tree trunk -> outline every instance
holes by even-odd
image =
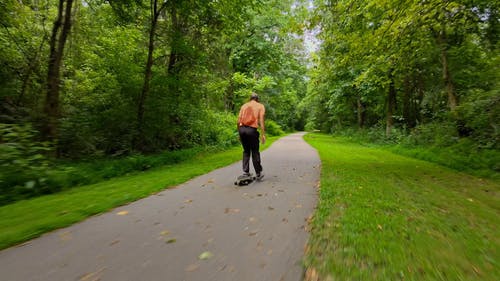
[[[178,46],[180,38],[181,30],[180,24],[177,16],[177,12],[175,4],[171,6],[170,13],[172,23],[171,38],[171,42],[169,60],[167,68],[167,73],[170,79],[169,90],[171,96],[177,98],[179,94],[178,91],[178,74],[179,70],[177,65],[180,59],[179,54]]]
[[[443,27],[443,31],[439,32],[437,36],[437,40],[439,44],[441,52],[441,58],[443,75],[443,79],[448,99],[448,105],[453,112],[458,105],[458,99],[456,95],[453,82],[450,73],[449,69],[447,49],[448,49],[447,42],[446,34]]]
[[[48,63],[47,87],[44,111],[46,118],[43,130],[44,137],[48,140],[53,141],[57,140],[58,134],[58,123],[60,115],[59,101],[60,83],[60,72],[65,44],[71,28],[71,16],[73,0],[59,0],[58,10],[58,14],[53,27],[50,42],[50,51]]]
[[[145,102],[149,94],[150,90],[150,83],[152,76],[153,57],[154,49],[154,42],[157,23],[157,0],[151,1],[151,18],[149,34],[148,47],[148,52],[146,64],[144,74],[144,80],[142,90],[138,100],[137,117],[137,134],[135,138],[134,145],[137,150],[142,150],[144,145],[144,131],[143,133],[144,126],[144,122]]]
[[[138,100],[137,117],[137,133],[134,142],[134,147],[139,150],[144,150],[144,123],[145,103],[150,92],[150,87],[152,76],[153,57],[155,46],[155,35],[159,16],[161,12],[166,6],[167,1],[163,3],[161,7],[158,7],[158,0],[151,0],[151,24],[149,32],[148,49],[148,54],[144,74],[144,81],[142,90]]]
[[[363,128],[365,123],[366,115],[365,105],[362,102],[360,97],[358,97],[357,100],[357,116],[358,124],[359,128]]]
[[[172,23],[171,38],[171,42],[169,60],[167,68],[167,72],[169,79],[168,89],[169,91],[169,97],[174,103],[178,104],[181,100],[181,96],[179,87],[180,83],[179,75],[181,68],[180,63],[183,58],[180,47],[181,41],[183,39],[183,25],[182,18],[179,18],[178,13],[176,7],[177,3],[173,3],[169,11]],[[175,126],[178,126],[182,121],[182,116],[178,110],[172,110],[170,116],[170,123]]]
[[[425,85],[424,80],[421,74],[417,74],[416,81],[416,96],[414,99],[414,106],[413,104],[415,115],[416,125],[422,123],[421,107],[424,98],[425,92]]]
[[[389,74],[389,77],[390,81],[388,94],[387,101],[386,122],[386,137],[390,137],[392,128],[394,123],[393,114],[394,116],[394,111],[396,104],[396,91],[394,83],[394,79],[392,73],[392,69]]]
[[[404,121],[407,127],[407,128],[411,128],[415,127],[416,123],[416,115],[413,101],[412,96],[412,89],[410,79],[410,77],[406,76],[404,80],[404,88],[402,104],[403,105],[402,110]]]

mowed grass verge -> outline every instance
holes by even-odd
[[[149,170],[111,179],[94,184],[78,187],[54,194],[21,201],[0,207],[0,250],[39,236],[44,233],[78,222],[90,216],[104,212],[118,206],[123,205],[185,182],[190,179],[235,162],[242,159],[242,147],[235,147],[219,152],[201,152],[192,158],[177,164],[163,166]],[[270,137],[261,149],[269,147],[279,137]]]
[[[322,163],[320,198],[312,223],[311,235],[305,258],[307,280],[500,280],[500,203],[499,196],[500,184],[457,172],[431,163],[394,154],[386,150],[366,147],[327,135],[307,134],[304,139],[319,151]]]

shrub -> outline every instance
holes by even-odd
[[[431,145],[439,147],[444,147],[452,145],[456,143],[459,139],[456,128],[456,125],[452,122],[446,122],[436,122],[425,124],[420,125],[415,128],[406,139],[403,140],[403,143],[407,144],[416,145]]]
[[[471,92],[463,101],[461,105],[458,108],[459,115],[463,117],[463,124],[470,133],[470,137],[474,139],[478,146],[486,148],[499,148],[498,140],[500,137],[498,120],[500,120],[500,96],[498,90],[487,92],[477,90]]]
[[[36,140],[37,133],[30,124],[6,124],[0,123],[0,165],[1,169],[0,178],[0,204],[18,197],[22,197],[34,194],[50,193],[52,191],[47,179],[47,172],[49,168],[49,161],[43,154],[50,150],[48,142],[41,142]]]
[[[204,146],[209,145],[209,146],[228,147],[238,143],[238,138],[236,128],[237,120],[235,115],[230,113],[218,112],[207,110],[196,115],[198,116],[193,116],[190,120],[188,128],[184,133],[188,142],[187,146],[191,147],[200,145]]]
[[[279,136],[284,134],[284,132],[281,127],[281,126],[276,123],[275,121],[271,120],[266,120],[265,122],[266,130],[266,134],[270,136]]]

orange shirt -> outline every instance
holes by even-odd
[[[265,109],[264,105],[254,100],[252,100],[248,102],[244,104],[243,104],[240,110],[238,120],[238,125],[240,126],[245,125],[241,123],[242,116],[246,109],[249,107],[253,110],[254,120],[253,122],[249,124],[244,124],[247,126],[258,128],[260,120],[264,121]]]

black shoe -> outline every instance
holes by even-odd
[[[262,173],[258,173],[256,176],[256,179],[259,180],[261,180],[264,176],[265,175],[261,172]]]

